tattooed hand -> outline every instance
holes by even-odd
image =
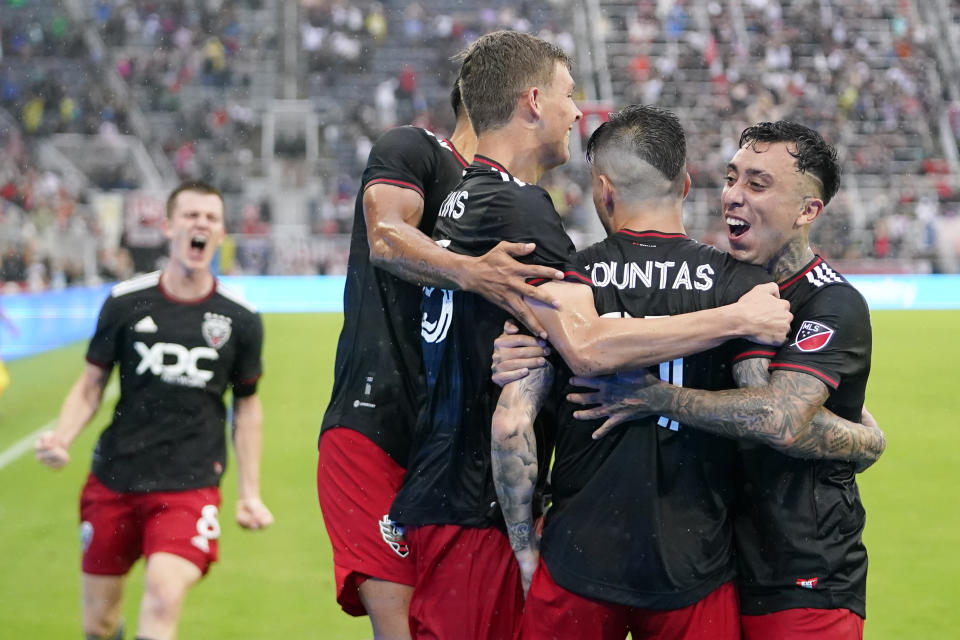
[[[663,384],[647,371],[633,373],[602,377],[575,377],[570,380],[571,384],[595,390],[568,394],[567,399],[576,404],[596,406],[579,410],[574,413],[575,418],[581,420],[607,419],[593,434],[594,439],[600,439],[619,424],[658,413],[655,404],[659,402]]]
[[[495,341],[492,362],[492,379],[498,386],[502,387],[509,383],[526,377],[532,369],[544,367],[547,363],[546,357],[551,351],[544,340],[525,334],[519,333],[519,327],[509,320],[505,323],[503,332]]]

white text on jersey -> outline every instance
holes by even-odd
[[[202,369],[198,366],[199,361],[204,360],[216,361],[220,356],[215,349],[207,347],[197,347],[189,349],[179,344],[158,342],[149,347],[142,342],[137,342],[133,345],[142,358],[136,369],[137,375],[142,375],[148,370],[154,375],[158,375],[167,383],[193,387],[203,387],[214,375],[213,371]],[[175,360],[169,363],[164,362],[166,356],[172,356]]]
[[[438,217],[451,217],[458,220],[463,215],[465,208],[465,203],[468,198],[468,191],[452,191],[445,199],[441,206]]]
[[[590,272],[593,285],[599,287],[614,286],[621,290],[637,288],[639,283],[647,288],[668,289],[681,289],[706,291],[712,289],[714,269],[708,264],[697,265],[694,272],[695,279],[691,280],[691,267],[684,261],[679,266],[673,261],[648,261],[642,264],[631,262],[622,265],[615,261],[596,263],[587,268]]]

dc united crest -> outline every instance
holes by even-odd
[[[379,522],[379,526],[382,538],[399,557],[406,558],[409,554],[409,548],[404,537],[404,532],[402,528],[396,525],[389,517],[389,515],[384,515]]]
[[[804,352],[812,352],[817,351],[823,348],[827,345],[834,334],[835,330],[821,323],[815,321],[807,320],[802,323],[796,335],[796,339],[792,346]]]
[[[229,317],[209,312],[205,312],[204,319],[201,328],[202,335],[206,343],[211,347],[218,350],[227,343],[232,333],[232,321]]]

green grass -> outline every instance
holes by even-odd
[[[180,640],[307,638],[359,640],[372,636],[366,619],[346,617],[335,604],[330,550],[315,497],[316,440],[320,418],[329,394],[340,315],[266,315],[265,375],[260,386],[265,412],[265,448],[262,473],[264,498],[278,520],[270,530],[249,533],[232,524],[235,481],[232,465],[225,479],[220,559],[206,579],[190,593],[180,628]],[[874,312],[874,362],[867,403],[889,436],[886,455],[861,477],[860,484],[869,519],[865,536],[870,555],[867,640],[950,637],[960,620],[956,602],[960,516],[954,507],[955,471],[960,465],[960,451],[955,438],[958,408],[955,363],[960,362],[959,312]],[[0,471],[0,548],[4,549],[3,577],[0,581],[0,627],[3,637],[45,639],[80,637],[79,546],[77,532],[77,499],[97,433],[105,426],[114,401],[109,401],[72,449],[73,462],[58,473],[39,466],[28,454]],[[84,345],[76,345],[9,364],[14,384],[0,400],[0,451],[54,418],[67,391],[81,369]],[[142,570],[140,564],[130,577],[125,613],[131,638],[139,604]]]

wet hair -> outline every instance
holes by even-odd
[[[747,128],[742,132],[739,144],[740,148],[749,147],[754,150],[757,143],[772,143],[783,142],[791,144],[796,147],[795,151],[787,150],[796,160],[797,171],[809,174],[818,180],[821,186],[821,196],[825,206],[838,192],[842,169],[839,163],[836,149],[825,141],[821,135],[813,129],[797,123],[782,120],[775,122],[762,122]]]
[[[480,37],[464,54],[460,74],[460,86],[463,101],[467,108],[474,128],[478,135],[506,124],[514,112],[518,98],[532,86],[546,87],[553,81],[557,61],[571,69],[571,60],[563,50],[556,46],[532,35],[511,31],[496,31]]]
[[[613,114],[594,131],[587,143],[586,150],[587,161],[600,173],[607,176],[620,191],[636,200],[669,197],[681,197],[686,180],[686,145],[685,134],[677,116],[670,111],[649,105],[630,105]]]
[[[463,106],[463,102],[460,87],[460,81],[459,78],[454,82],[450,95],[450,103],[453,111],[456,118],[459,119]]]
[[[176,199],[179,194],[187,191],[216,196],[223,202],[223,197],[221,192],[215,187],[204,181],[196,180],[194,181],[186,181],[177,186],[169,195],[166,202],[166,215],[169,219],[172,215]]]

